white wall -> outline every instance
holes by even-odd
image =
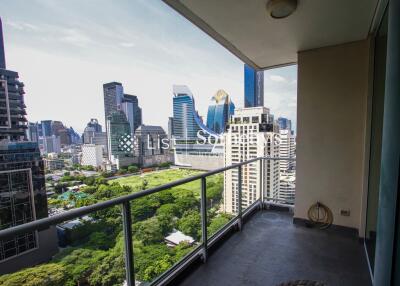
[[[362,204],[364,177],[366,171],[364,163],[365,153],[369,67],[369,58],[370,44],[367,40],[347,44],[299,52],[298,57],[298,80],[297,175],[295,217],[300,218],[307,218],[307,211],[312,204],[319,201],[327,205],[332,211],[334,215],[334,224],[360,229],[363,215]],[[352,212],[348,217],[340,215],[340,209],[348,209]]]

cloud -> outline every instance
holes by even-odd
[[[269,78],[271,81],[278,82],[287,82],[287,79],[281,76],[277,75],[270,75]]]
[[[39,29],[37,26],[26,22],[25,22],[7,21],[6,24],[12,28],[17,30],[24,31],[38,31]]]
[[[126,48],[130,48],[135,47],[135,43],[131,42],[122,42],[121,41],[120,46]]]
[[[87,35],[80,31],[75,29],[62,29],[62,33],[65,34],[58,39],[63,42],[64,42],[80,47],[84,47],[93,42]]]

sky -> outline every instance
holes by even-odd
[[[21,80],[25,85],[25,99],[29,121],[52,120],[61,120],[64,124],[82,132],[90,118],[97,118],[104,127],[103,83],[117,81],[123,84],[125,93],[137,95],[143,114],[143,123],[149,125],[160,125],[167,129],[168,117],[172,115],[172,84],[186,84],[194,95],[198,112],[205,118],[212,96],[220,89],[226,90],[237,107],[243,107],[244,88],[243,63],[218,43],[159,0],[70,0],[66,1],[50,0],[0,0],[0,13],[3,23],[7,69],[18,71]],[[297,65],[265,71],[264,103],[276,117],[283,116],[292,120],[292,124],[296,127],[297,81]]]

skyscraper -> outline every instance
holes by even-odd
[[[41,131],[39,135],[42,136],[50,136],[54,135],[52,125],[52,120],[42,120],[40,124],[41,126]]]
[[[101,145],[104,154],[106,154],[107,146],[107,137],[106,132],[102,132],[102,126],[99,124],[97,119],[91,119],[89,123],[87,123],[87,125],[84,130],[83,137],[83,142],[84,144],[88,144]]]
[[[26,133],[27,123],[24,99],[23,83],[18,80],[18,73],[6,69],[5,63],[3,38],[0,24],[0,77],[1,81],[0,98],[0,216],[0,230],[19,225],[47,216],[47,201],[44,174],[44,165],[40,155],[38,146],[36,142],[27,142]],[[0,274],[8,273],[49,260],[57,252],[56,234],[53,228],[37,232],[29,232],[7,240],[0,240]]]
[[[229,126],[228,130],[224,135],[224,142],[225,146],[224,153],[225,165],[227,166],[260,157],[270,156],[277,157],[279,153],[279,146],[275,141],[275,134],[273,131],[273,122],[269,121],[270,116],[268,108],[262,107],[254,107],[252,108],[242,108],[235,111],[232,122]],[[262,186],[260,183],[260,163],[258,161],[242,166],[242,207],[245,208],[250,205],[259,198]],[[224,172],[225,185],[224,183],[224,211],[230,213],[237,213],[238,209],[238,171],[237,168]],[[279,161],[264,161],[263,171],[264,185],[263,193],[265,197],[271,197],[279,191]]]
[[[27,133],[27,137],[28,141],[37,142],[38,142],[39,135],[38,131],[39,133],[38,127],[38,123],[29,122],[28,127]]]
[[[207,116],[207,127],[214,131],[215,133],[220,134],[224,132],[231,115],[233,115],[235,107],[228,94],[223,90],[218,90],[216,94],[212,98],[213,104],[209,106]]]
[[[199,119],[197,113],[195,109],[195,104],[193,96],[191,92],[187,86],[181,85],[173,85],[173,92],[174,96],[173,101],[173,134],[176,139],[183,139],[188,140],[197,138],[197,132],[201,129],[198,123]]]
[[[125,94],[123,95],[122,106],[122,110],[125,114],[129,123],[130,123],[132,133],[135,133],[136,129],[141,125],[142,125],[142,111],[140,107],[139,108],[138,100],[137,96],[133,95]]]
[[[278,120],[278,122],[280,130],[287,130],[292,131],[292,129],[291,120],[288,119],[283,117],[279,117]]]
[[[126,118],[125,114],[121,111],[111,113],[107,119],[107,129],[109,133],[107,137],[108,149],[108,155],[109,161],[116,165],[118,168],[130,165],[134,163],[133,153],[134,149],[133,140],[130,125]]]
[[[244,101],[245,107],[253,107],[264,106],[264,71],[257,71],[251,67],[245,64],[244,67]]]
[[[103,85],[104,97],[104,103],[106,122],[108,116],[112,113],[121,110],[123,111],[131,127],[132,133],[134,133],[135,129],[142,124],[142,111],[139,105],[137,96],[128,94],[124,94],[124,90],[122,84],[118,82],[111,82]]]
[[[4,45],[4,41],[2,27],[1,17],[0,20],[0,69],[6,69],[5,54]]]
[[[121,106],[123,98],[123,87],[121,83],[117,82],[111,82],[103,85],[104,97],[105,122],[107,122],[109,116],[114,112],[121,110]]]

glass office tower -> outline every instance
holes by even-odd
[[[213,104],[209,106],[207,116],[207,127],[215,132],[215,133],[220,134],[224,132],[227,124],[231,115],[233,115],[235,107],[228,94],[224,90],[219,90],[212,98]]]
[[[263,71],[257,71],[251,67],[245,64],[244,67],[244,86],[245,84],[244,91],[245,107],[251,107],[264,106],[264,75]]]
[[[197,139],[197,132],[201,129],[196,119],[197,114],[195,110],[195,105],[193,96],[191,92],[188,87],[184,86],[174,86],[173,89],[174,96],[173,101],[173,134],[175,138],[180,139]]]

